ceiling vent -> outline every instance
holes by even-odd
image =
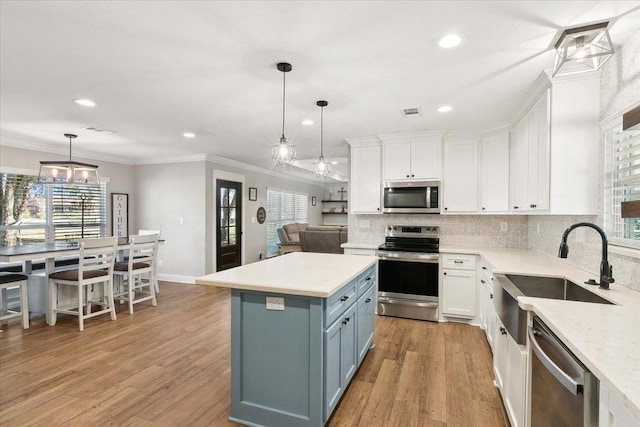
[[[403,116],[407,118],[410,117],[415,117],[422,116],[422,112],[421,107],[414,107],[412,108],[407,108],[402,110],[402,112]]]
[[[104,129],[93,126],[89,126],[82,128],[93,132],[102,133],[100,134],[110,135],[116,133],[116,131]]]

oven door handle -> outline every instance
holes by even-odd
[[[427,263],[432,263],[437,264],[439,261],[439,256],[426,258],[405,258],[390,256],[380,255],[382,254],[378,253],[379,260],[390,261],[410,262]]]
[[[426,302],[420,301],[399,299],[382,296],[378,296],[378,302],[391,304],[411,306],[418,307],[430,308],[439,306],[437,302]]]
[[[554,342],[553,338],[549,336],[539,329],[529,328],[528,333],[533,351],[547,370],[553,375],[556,380],[575,396],[582,392],[584,384],[577,381],[566,373],[555,363],[551,359],[543,350],[538,342],[538,337],[552,345],[562,354],[564,354],[563,358],[568,363],[575,366],[575,363],[565,352],[561,347]],[[576,366],[577,369],[581,370],[580,366]]]

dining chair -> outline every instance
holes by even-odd
[[[127,261],[116,262],[114,266],[114,274],[117,278],[114,285],[116,290],[113,296],[123,302],[125,299],[129,305],[129,313],[133,315],[133,305],[141,302],[150,300],[153,306],[157,306],[157,302],[155,294],[155,265],[157,256],[158,238],[158,234],[149,234],[147,235],[131,235],[129,252]],[[148,280],[143,280],[143,277],[148,275]]]
[[[157,234],[159,240],[161,235],[161,230],[140,229],[139,228],[138,235],[146,235]],[[160,292],[157,277],[157,263],[154,263],[154,272],[153,277],[155,289],[155,292],[158,293]]]
[[[2,272],[0,275],[0,284],[2,304],[0,319],[3,323],[10,318],[21,317],[22,327],[25,329],[29,328],[29,311],[28,307],[27,276],[22,274]],[[20,291],[20,311],[16,311],[8,308],[8,288],[19,287]]]
[[[116,314],[113,296],[113,273],[117,244],[117,237],[81,239],[79,243],[79,269],[66,270],[52,273],[49,277],[50,289],[50,308],[49,325],[56,325],[57,313],[63,313],[78,316],[79,320],[79,330],[84,331],[84,320],[93,317],[108,313],[110,313],[111,320],[116,320]],[[60,285],[77,287],[77,307],[58,307],[58,289]],[[99,293],[93,287],[101,282],[103,286],[103,292]],[[92,304],[102,307],[99,311],[92,312]],[[100,300],[93,300],[95,296],[100,296]]]

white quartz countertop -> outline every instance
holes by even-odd
[[[539,316],[565,344],[598,378],[635,417],[640,419],[640,293],[616,283],[611,284],[609,290],[602,290],[597,286],[582,284],[589,279],[598,279],[598,275],[575,268],[558,259],[524,249],[440,247],[440,253],[480,254],[493,268],[493,273],[563,277],[616,304],[612,305],[526,297],[518,297],[520,307]]]
[[[326,298],[330,296],[351,280],[355,278],[377,262],[376,257],[366,257],[355,255],[329,254],[304,252],[293,252],[287,254],[200,277],[195,280],[197,284],[231,288],[297,295],[320,297]]]

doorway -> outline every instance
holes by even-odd
[[[216,235],[216,271],[221,271],[241,265],[242,221],[242,183],[240,182],[216,179],[216,210],[217,214]]]

